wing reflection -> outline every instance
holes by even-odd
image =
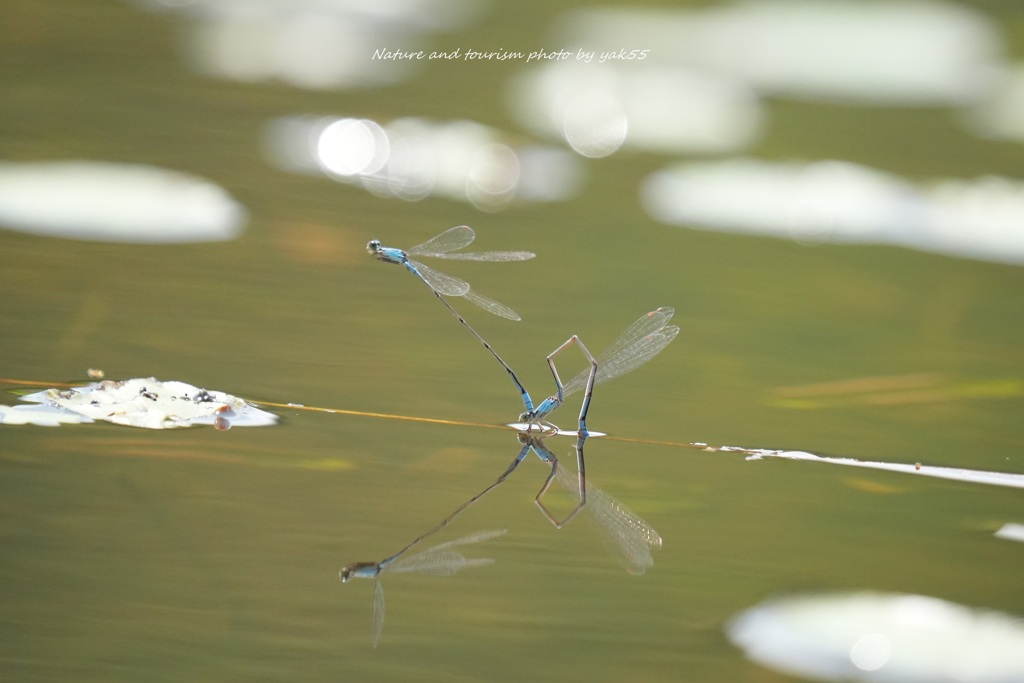
[[[421,552],[404,558],[404,554],[411,546],[405,548],[397,554],[389,557],[378,563],[355,563],[344,566],[338,575],[343,583],[353,578],[375,578],[373,613],[372,647],[378,646],[383,630],[385,607],[384,596],[380,578],[381,573],[414,573],[435,576],[450,576],[465,568],[492,564],[493,560],[489,558],[467,558],[460,552],[454,549],[459,546],[482,542],[504,534],[506,529],[479,532],[434,546]]]
[[[637,515],[620,501],[589,483],[581,476],[558,466],[557,459],[544,445],[543,441],[531,437],[533,449],[544,459],[552,461],[552,475],[567,491],[580,493],[580,503],[572,514],[581,510],[595,523],[622,554],[628,564],[630,573],[641,575],[654,564],[652,551],[660,549],[663,542],[661,537],[647,522]],[[575,446],[578,463],[583,464],[582,450],[586,437],[579,438]],[[537,504],[542,505],[538,497]]]
[[[573,449],[577,462],[576,471],[562,467],[543,437],[535,432],[519,432],[518,437],[521,447],[509,466],[489,485],[457,507],[447,516],[394,554],[378,562],[356,562],[345,565],[338,574],[344,584],[354,578],[375,579],[372,643],[376,648],[382,635],[385,607],[380,575],[386,573],[414,573],[449,577],[464,568],[491,564],[493,560],[485,558],[468,558],[455,548],[488,540],[504,534],[506,530],[479,531],[407,556],[410,551],[422,542],[448,526],[466,510],[503,483],[529,454],[533,453],[550,467],[550,472],[535,497],[535,502],[547,519],[557,528],[562,528],[582,511],[595,523],[617,548],[627,562],[631,574],[641,575],[654,564],[652,552],[662,547],[662,538],[649,524],[612,496],[585,481],[583,449],[588,435],[578,435]],[[545,504],[544,497],[555,480],[579,500],[560,521]]]

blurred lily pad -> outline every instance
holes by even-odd
[[[209,180],[171,170],[149,166],[82,160],[66,161],[24,163],[0,161],[0,226],[39,235],[106,242],[155,244],[217,241],[234,239],[242,232],[246,210],[222,188]]]
[[[1017,616],[995,611],[977,609],[932,597],[912,594],[890,594],[865,592],[786,596],[766,601],[739,614],[726,628],[727,635],[751,660],[786,674],[821,680],[861,681],[877,683],[927,683],[965,681],[976,683],[1007,683],[1024,680],[1024,626]]]

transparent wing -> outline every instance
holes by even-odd
[[[372,646],[376,648],[380,641],[383,630],[385,613],[385,603],[383,589],[379,579],[375,581],[373,612]]]
[[[412,255],[442,257],[452,251],[462,249],[472,243],[475,238],[475,232],[468,226],[458,226],[449,229],[426,242],[406,250],[406,253]]]
[[[584,508],[585,513],[589,507],[590,515],[607,533],[629,564],[634,574],[642,574],[654,564],[652,551],[662,548],[662,538],[654,529],[622,503],[603,491],[595,489],[588,493],[587,504]]]
[[[608,347],[597,359],[600,363],[620,354],[624,348],[629,347],[650,334],[663,329],[674,314],[674,309],[670,307],[662,307],[643,315],[621,334],[619,338]]]
[[[467,291],[463,296],[474,304],[491,313],[514,321],[520,321],[521,317],[514,310],[499,302],[476,293],[472,291]]]
[[[487,530],[479,531],[435,546],[429,550],[439,550],[446,549],[463,545],[473,544],[489,540],[498,537],[507,533],[507,529],[495,529],[493,530]]]
[[[382,571],[398,573],[416,573],[437,576],[449,576],[465,568],[491,564],[493,560],[486,558],[468,559],[453,548],[463,545],[482,542],[506,533],[506,529],[482,531],[438,545],[406,558],[400,558],[386,567]]]
[[[632,325],[607,349],[596,358],[598,366],[595,384],[609,380],[627,373],[646,363],[661,352],[679,333],[678,326],[665,326],[675,312],[672,308],[665,307],[645,314]],[[586,368],[563,385],[563,397],[585,388],[590,369]]]
[[[615,546],[629,564],[631,572],[638,575],[645,573],[646,569],[654,564],[652,551],[662,548],[662,538],[650,525],[622,503],[602,490],[594,488],[588,484],[586,492],[586,504],[583,508],[584,514],[596,522],[608,538]],[[559,466],[556,470],[558,480],[566,490],[575,493],[578,487],[577,474]]]
[[[482,261],[495,262],[507,262],[528,260],[534,258],[537,254],[527,251],[489,251],[484,252],[422,254],[418,255],[455,260]]]
[[[464,296],[470,291],[470,287],[469,283],[461,279],[441,272],[433,269],[419,262],[410,260],[409,263],[415,268],[416,272],[427,285],[440,294],[450,296]]]
[[[658,332],[652,333],[631,345],[621,350],[618,355],[606,358],[603,362],[598,360],[599,365],[595,379],[595,383],[604,382],[627,373],[649,361],[663,350],[679,334],[679,328],[675,326],[670,326]],[[577,378],[573,378],[573,382],[581,389],[585,386],[589,371],[584,371]],[[578,390],[574,386],[573,391]]]
[[[410,255],[423,256],[455,260],[502,262],[527,260],[535,257],[536,253],[525,251],[494,251],[462,254],[452,253],[467,246],[475,240],[475,232],[469,226],[459,226],[450,229],[431,239],[406,251]]]
[[[401,573],[413,573],[431,576],[451,576],[465,568],[488,565],[493,563],[493,559],[487,558],[467,558],[457,551],[448,550],[436,551],[428,551],[412,557],[405,561],[396,563],[388,568],[388,572]]]

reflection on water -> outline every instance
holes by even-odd
[[[662,548],[662,537],[646,522],[621,502],[595,486],[592,480],[586,480],[583,476],[583,449],[586,438],[579,438],[574,447],[577,459],[578,471],[576,477],[566,468],[558,466],[556,458],[539,438],[521,434],[521,438],[546,462],[552,462],[552,473],[567,491],[579,491],[584,516],[593,521],[623,558],[630,573],[637,575],[644,574],[654,563],[652,551]]]
[[[0,162],[0,226],[40,235],[105,242],[158,244],[230,240],[239,236],[246,220],[246,210],[221,187],[207,180],[178,172],[149,166],[76,160],[72,161],[25,163]]]
[[[726,629],[731,640],[756,662],[790,674],[828,680],[882,681],[889,683],[933,683],[940,681],[983,683],[1010,683],[1024,679],[1024,626],[1019,618],[1003,613],[974,609],[932,597],[902,594],[853,593],[845,594],[795,596],[768,601],[737,616]]]
[[[197,2],[155,18],[129,3],[13,0],[0,13],[16,30],[0,46],[4,98],[0,135],[11,159],[134,159],[214,180],[245,204],[252,223],[243,238],[227,244],[150,246],[74,242],[2,231],[0,253],[3,376],[56,379],[93,364],[127,377],[167,376],[277,400],[283,426],[260,430],[131,430],[103,424],[52,429],[0,426],[0,677],[17,681],[216,680],[701,681],[745,683],[776,677],[719,637],[725,619],[789,585],[918,593],[1020,614],[1019,544],[992,535],[1006,521],[1020,522],[1020,490],[923,476],[931,465],[1021,472],[1020,393],[980,401],[966,384],[1020,383],[1023,269],[870,247],[808,251],[786,242],[674,230],[644,215],[632,188],[662,162],[650,154],[619,153],[587,161],[560,139],[539,150],[506,125],[508,76],[545,80],[549,69],[508,62],[424,62],[417,81],[397,83],[410,62],[336,66],[346,51],[411,50],[429,42],[485,50],[563,47],[547,29],[552,7],[526,2],[457,37],[393,34],[368,50],[375,27],[344,40],[334,4]],[[1015,147],[974,141],[958,131],[959,111],[893,108],[894,98],[855,83],[834,63],[823,95],[782,89],[801,72],[755,80],[724,67],[771,65],[759,47],[787,34],[782,26],[745,43],[706,33],[696,56],[721,70],[671,56],[694,47],[680,31],[670,45],[649,25],[628,45],[602,45],[579,79],[606,91],[577,101],[568,137],[589,154],[618,142],[625,153],[649,125],[648,149],[686,153],[684,114],[724,151],[737,118],[758,111],[753,137],[731,139],[762,159],[847,159],[891,174],[876,187],[920,199],[952,226],[1010,224],[1022,165]],[[700,439],[904,459],[910,472],[816,465],[818,461],[744,461],[744,456],[610,439],[586,441],[586,482],[569,446],[551,440],[526,452],[561,459],[537,512],[531,504],[552,468],[528,458],[493,493],[406,555],[479,529],[509,528],[508,542],[454,548],[466,558],[493,556],[499,563],[447,581],[387,576],[389,635],[410,629],[383,657],[367,648],[370,589],[338,585],[335,572],[347,560],[386,557],[496,478],[525,447],[478,423],[516,407],[495,362],[474,351],[414,278],[371,262],[362,248],[372,236],[404,246],[471,218],[480,206],[517,208],[493,217],[493,229],[517,232],[513,245],[545,250],[542,277],[517,279],[519,268],[460,266],[452,271],[515,307],[528,322],[512,325],[463,310],[531,386],[551,381],[542,357],[575,331],[597,351],[652,301],[687,309],[687,353],[667,353],[621,386],[601,385],[588,421],[610,432],[664,442]],[[771,387],[837,378],[919,374],[949,378],[943,399],[882,404],[840,400],[812,413],[779,406]],[[323,120],[299,117],[289,176],[256,159],[257,137],[274,116],[346,111]],[[987,87],[971,53],[938,55],[909,41],[933,23],[907,27],[906,63],[931,56],[943,84],[966,78]],[[788,207],[797,240],[819,241],[843,195],[825,192]],[[191,74],[175,49],[181,16],[198,32],[184,40],[247,81],[230,83]],[[887,647],[874,630],[846,643],[846,658],[877,668]],[[922,88],[896,63],[915,102],[956,105],[971,89]],[[850,194],[877,210],[869,173],[845,176]],[[635,574],[657,562],[640,581],[603,562],[598,533]],[[1018,16],[992,2],[970,4],[1002,17],[1019,55]],[[312,225],[303,258],[281,258],[280,243]],[[395,85],[356,92],[299,92],[288,83],[324,88],[357,82]],[[658,524],[657,533],[599,493],[598,483]],[[652,49],[636,70],[600,53]],[[585,168],[593,181],[572,201],[542,204],[564,196]],[[829,67],[822,44],[793,69]],[[887,105],[862,107],[783,102],[784,97]],[[558,355],[558,372],[576,373],[579,349]],[[284,406],[288,400],[350,408],[332,413]],[[733,205],[759,204],[759,194],[734,185]],[[385,0],[362,5],[366,15],[408,5]],[[772,12],[718,2],[705,11]],[[874,56],[870,46],[846,61],[852,71]],[[925,186],[923,177],[974,178],[991,177]],[[220,10],[252,15],[228,28]],[[894,43],[889,32],[878,32],[879,55]],[[1002,218],[973,222],[996,205]],[[627,113],[634,92],[648,107]],[[406,293],[409,306],[381,308]],[[1012,121],[1012,95],[1001,115]]]
[[[405,555],[418,540],[395,554],[378,562],[363,562],[347,565],[340,570],[339,577],[344,584],[353,578],[371,578],[375,580],[373,607],[372,647],[377,647],[383,632],[385,612],[385,601],[380,577],[381,573],[413,573],[434,576],[450,576],[465,568],[483,566],[493,563],[493,559],[485,558],[468,559],[454,548],[462,545],[473,544],[488,540],[504,534],[507,530],[492,530],[479,532],[437,545],[410,556]]]
[[[577,161],[565,151],[534,145],[511,146],[497,130],[471,121],[434,122],[419,118],[398,119],[385,125],[366,119],[290,116],[273,121],[265,128],[264,149],[269,160],[277,167],[293,173],[322,174],[344,183],[359,185],[375,195],[416,201],[432,195],[468,202],[484,211],[497,211],[515,202],[543,202],[564,200],[576,193],[580,185],[582,170]]]
[[[581,511],[595,523],[625,560],[629,572],[639,576],[654,564],[652,551],[662,548],[662,538],[649,524],[618,500],[593,485],[584,475],[584,446],[588,436],[579,435],[573,447],[578,469],[574,474],[562,466],[543,438],[532,432],[520,432],[517,436],[522,447],[510,464],[492,483],[460,505],[452,512],[394,554],[378,562],[357,562],[345,565],[338,574],[343,583],[357,577],[375,579],[372,641],[375,648],[380,640],[384,621],[384,598],[380,580],[381,573],[401,572],[427,574],[437,576],[450,576],[463,568],[490,564],[493,560],[465,558],[455,547],[487,540],[503,534],[505,530],[479,532],[444,543],[407,557],[407,554],[425,540],[447,527],[468,509],[504,483],[510,474],[532,453],[550,467],[550,472],[535,497],[535,503],[554,528],[562,529]],[[551,483],[556,479],[577,501],[572,509],[559,520],[544,501]]]

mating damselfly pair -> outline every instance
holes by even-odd
[[[661,537],[642,520],[613,498],[586,483],[583,444],[590,434],[586,421],[595,385],[632,371],[658,355],[678,334],[680,328],[669,324],[675,310],[664,306],[644,314],[624,331],[616,341],[595,358],[577,335],[572,335],[545,358],[556,385],[556,392],[536,405],[515,372],[445,297],[462,297],[493,314],[518,322],[520,316],[506,305],[475,292],[467,281],[429,267],[415,259],[427,257],[455,260],[502,262],[524,261],[535,257],[534,252],[518,251],[460,252],[474,241],[475,233],[467,226],[458,226],[408,250],[384,246],[377,239],[369,242],[366,249],[379,260],[403,267],[422,281],[453,316],[485,347],[512,379],[524,404],[518,422],[510,425],[518,430],[522,449],[507,469],[492,483],[428,531],[391,556],[378,562],[359,562],[347,565],[339,573],[343,583],[355,578],[374,578],[373,645],[379,643],[384,623],[384,597],[380,579],[383,573],[411,572],[447,576],[464,568],[489,564],[492,560],[465,558],[460,547],[499,537],[505,530],[477,532],[411,555],[412,548],[450,523],[460,513],[502,483],[531,451],[552,468],[534,501],[558,529],[584,509],[619,547],[634,573],[642,573],[652,563],[650,551],[661,547]],[[563,432],[546,420],[567,398],[578,391],[584,392],[578,420],[576,455],[576,477],[569,476],[542,440],[544,436]],[[561,520],[556,519],[541,500],[554,479],[568,489],[577,489],[579,503]],[[572,344],[578,345],[589,366],[567,381],[562,382],[554,359]]]
[[[368,243],[367,250],[379,260],[404,267],[428,286],[436,297],[470,332],[491,354],[510,376],[522,398],[524,409],[514,427],[527,431],[537,428],[558,431],[546,418],[563,403],[566,397],[581,390],[585,391],[578,419],[578,434],[589,434],[586,421],[594,386],[629,372],[646,363],[663,350],[678,335],[679,327],[668,324],[675,311],[669,307],[662,307],[644,314],[601,354],[595,358],[577,335],[573,335],[547,356],[546,360],[556,385],[556,392],[535,407],[530,395],[514,371],[485,339],[450,305],[445,296],[461,296],[487,311],[511,320],[520,320],[520,316],[508,306],[474,292],[466,281],[430,268],[411,257],[428,257],[445,259],[499,262],[523,261],[533,258],[536,254],[526,251],[459,252],[475,240],[475,232],[469,226],[456,226],[421,244],[406,250],[384,246],[376,239]],[[555,356],[575,343],[587,359],[589,367],[563,384],[555,364]]]

